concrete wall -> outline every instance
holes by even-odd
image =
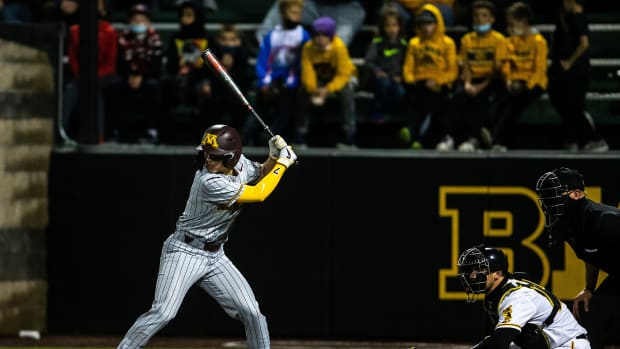
[[[46,272],[45,230],[48,222],[47,180],[50,154],[53,138],[53,117],[56,113],[53,65],[45,51],[0,38],[0,322],[0,335],[16,334],[20,329],[46,330],[47,287]]]

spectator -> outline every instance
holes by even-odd
[[[404,34],[404,28],[402,18],[396,10],[386,8],[381,14],[378,23],[378,35],[374,37],[367,50],[365,57],[365,66],[366,72],[369,77],[369,84],[374,93],[371,114],[371,121],[378,123],[384,122],[385,114],[389,112],[393,113],[400,109],[405,94],[405,90],[402,78],[402,70],[407,44]]]
[[[456,141],[459,151],[474,151],[480,146],[480,134],[483,122],[491,104],[503,89],[500,73],[502,58],[505,50],[506,40],[502,34],[492,29],[495,18],[495,4],[488,0],[477,0],[472,5],[473,31],[467,33],[461,38],[458,58],[460,70],[460,76],[454,92],[454,112],[449,114],[447,122],[448,134],[437,146],[437,150],[452,150]]]
[[[223,24],[215,36],[214,42],[210,45],[213,53],[221,61],[222,65],[244,95],[249,91],[254,75],[249,64],[248,59],[249,54],[243,40],[241,32],[232,24]],[[201,115],[208,115],[212,123],[222,123],[231,125],[236,129],[241,129],[248,115],[248,109],[240,103],[238,97],[231,93],[228,86],[224,83],[220,77],[212,76],[210,79],[212,87],[212,91],[211,96],[207,103],[201,104]]]
[[[111,112],[108,118],[113,135],[117,140],[138,141],[142,143],[157,143],[161,104],[161,89],[160,82],[161,74],[162,42],[158,33],[151,24],[151,14],[149,8],[144,4],[136,4],[128,9],[128,28],[123,31],[118,40],[119,53],[118,58],[118,69],[119,77],[111,91],[115,94],[110,108]]]
[[[532,12],[530,6],[523,2],[516,2],[507,9],[506,18],[510,35],[507,39],[507,50],[502,69],[504,76],[507,92],[501,107],[498,112],[497,119],[493,122],[491,135],[489,140],[492,145],[492,150],[505,152],[514,135],[511,131],[517,119],[529,105],[541,96],[547,87],[547,70],[548,48],[546,39],[532,27]]]
[[[583,8],[583,0],[564,0],[560,14],[556,23],[552,39],[552,61],[549,71],[549,95],[551,103],[564,122],[566,139],[565,149],[574,151],[580,149],[588,151],[607,151],[609,146],[597,129],[591,117],[585,110],[586,93],[589,87],[590,77],[589,35],[588,21]]]
[[[200,129],[206,128],[211,122],[205,118],[199,118],[199,104],[208,102],[212,94],[211,84],[208,78],[208,73],[200,54],[209,47],[209,38],[205,28],[204,14],[200,4],[191,0],[185,0],[178,4],[178,18],[180,27],[178,31],[172,34],[167,45],[167,60],[166,65],[167,77],[164,81],[164,94],[168,98],[164,101],[167,105],[164,109],[170,114],[180,114],[199,121],[197,125],[193,125]]]
[[[106,18],[107,12],[104,0],[98,0],[97,7],[99,19],[98,20],[98,67],[97,71],[98,81],[98,104],[99,136],[99,142],[104,142],[106,137],[110,135],[104,132],[105,116],[105,111],[108,89],[116,78],[117,50],[117,32]],[[79,23],[71,25],[69,29],[68,42],[68,53],[69,69],[70,75],[67,80],[63,100],[64,109],[63,112],[63,122],[65,130],[71,131],[76,129],[77,119],[74,114],[75,114],[79,96],[79,87],[78,83],[79,73],[79,62],[78,57],[79,53],[80,33]]]
[[[454,10],[455,0],[436,0],[432,1],[424,0],[384,0],[383,2],[382,9],[388,8],[392,8],[398,11],[403,18],[405,25],[406,32],[415,35],[414,18],[419,9],[425,4],[430,3],[438,8],[442,16],[445,26],[451,26],[455,24],[455,17]]]
[[[257,103],[257,110],[270,121],[272,130],[275,134],[279,134],[288,139],[294,139],[294,124],[297,107],[301,74],[301,51],[304,44],[310,40],[310,36],[300,23],[302,14],[303,0],[280,0],[279,5],[282,25],[276,25],[274,29],[267,33],[261,42],[256,65]],[[255,118],[249,118],[244,128],[243,136],[247,143],[252,144],[254,136],[259,125]]]
[[[35,16],[38,9],[36,6],[38,3],[32,0],[0,0],[0,22],[13,23],[27,23],[32,22]]]
[[[430,117],[430,123],[443,124],[442,119],[446,111],[445,107],[448,103],[448,93],[457,76],[456,47],[454,40],[445,33],[445,28],[441,14],[436,6],[429,4],[425,4],[419,9],[415,20],[417,35],[409,40],[403,68],[403,75],[407,88],[407,95],[409,119],[409,125],[401,129],[401,139],[409,146],[414,149],[423,148],[423,137],[425,133],[425,118]]]
[[[536,184],[536,190],[544,217],[550,245],[564,248],[565,243],[570,246],[573,252],[584,263],[585,275],[574,275],[576,281],[582,277],[584,287],[575,297],[572,308],[574,314],[587,330],[593,349],[616,348],[620,341],[620,275],[620,260],[617,254],[620,247],[620,211],[616,206],[599,203],[588,198],[582,174],[575,170],[564,167],[560,167],[541,175]],[[599,270],[608,274],[599,284]]]
[[[304,0],[304,4],[301,23],[307,27],[311,27],[313,21],[322,16],[329,16],[335,20],[337,24],[336,35],[348,47],[363,24],[366,16],[366,12],[360,1],[350,0]],[[261,42],[265,34],[278,24],[281,24],[281,18],[279,14],[278,1],[275,1],[267,13],[256,33],[257,41]]]
[[[334,94],[339,95],[343,120],[342,128],[344,135],[344,142],[336,143],[339,148],[355,148],[356,116],[354,93],[357,76],[357,70],[351,59],[347,48],[343,41],[336,35],[336,22],[332,17],[324,16],[316,19],[312,26],[312,39],[304,44],[302,51],[301,76],[305,94],[302,102],[309,107],[302,107],[301,116],[297,131],[297,143],[301,146],[307,145],[307,137],[310,125],[309,104],[319,108],[323,107],[328,96]]]

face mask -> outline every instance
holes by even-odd
[[[489,23],[486,24],[476,25],[473,26],[474,31],[475,31],[478,33],[484,33],[488,32],[491,28],[491,24]]]
[[[146,32],[147,30],[147,26],[144,24],[131,24],[130,27],[130,29],[133,33],[138,34],[142,34]]]
[[[295,21],[292,21],[286,18],[285,17],[282,24],[284,29],[292,29],[299,25],[299,22]]]

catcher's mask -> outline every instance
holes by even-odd
[[[458,272],[458,276],[463,288],[468,294],[467,302],[473,302],[477,300],[475,295],[485,293],[486,289],[487,276],[493,272],[501,270],[505,275],[507,272],[507,257],[501,250],[483,245],[479,245],[468,249],[461,254],[457,262]]]
[[[569,198],[566,194],[573,190],[585,190],[582,174],[576,171],[565,167],[561,167],[550,172],[544,173],[538,180],[536,186],[536,190],[542,210],[545,216],[545,224],[549,231],[564,213],[564,206]]]
[[[241,137],[237,130],[230,126],[222,124],[217,124],[209,127],[204,133],[200,145],[196,147],[196,150],[204,152],[210,159],[223,161],[224,166],[231,169],[236,165],[240,158],[242,150],[242,144]]]

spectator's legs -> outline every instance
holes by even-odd
[[[432,92],[424,86],[424,81],[421,81],[409,90],[407,95],[408,97],[409,124],[408,128],[410,135],[410,142],[415,147],[419,147],[415,144],[417,143],[421,146],[423,136],[425,135],[425,121],[428,117],[432,117],[432,113],[438,109],[442,101],[441,94]]]
[[[340,37],[348,47],[363,24],[366,14],[364,7],[357,1],[351,1],[349,2],[331,5],[321,4],[315,4],[321,16],[329,16],[335,19],[337,24],[336,35]]]
[[[296,105],[298,97],[298,88],[283,88],[277,102],[272,123],[272,130],[275,134],[279,134],[289,140],[290,137],[291,120],[295,120],[295,115],[297,106]]]
[[[569,79],[551,79],[549,83],[549,93],[550,101],[564,122],[566,129],[565,133],[567,138],[566,142],[581,144],[593,140],[601,140],[602,137],[591,119],[585,113],[585,106],[586,94],[589,86],[587,77],[574,76]]]
[[[357,121],[355,101],[354,91],[355,89],[355,84],[350,80],[340,93],[341,108],[343,116],[343,122],[342,126],[344,133],[344,140],[346,145],[355,145],[355,140]]]
[[[63,126],[66,132],[73,138],[75,137],[75,119],[74,119],[76,112],[78,100],[78,94],[79,88],[77,80],[71,79],[66,82],[63,98]]]
[[[293,143],[304,146],[307,145],[307,139],[309,130],[310,122],[310,113],[311,105],[310,100],[311,96],[304,89],[300,94],[299,104],[300,106],[298,114],[297,112],[296,129],[296,133],[295,140]]]
[[[386,77],[375,77],[373,80],[373,89],[374,97],[372,103],[372,119],[379,118],[386,110],[386,102],[391,89],[390,78]]]
[[[495,144],[505,146],[511,135],[510,129],[514,124],[517,119],[523,112],[529,104],[542,95],[543,91],[540,87],[537,86],[533,89],[524,91],[520,94],[516,95],[508,95],[506,104],[502,111],[501,111],[494,127],[493,138]]]

